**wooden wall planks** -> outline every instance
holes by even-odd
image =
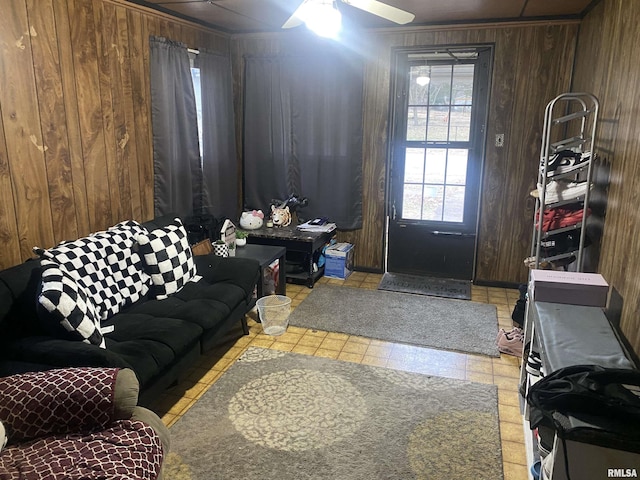
[[[0,268],[6,268],[31,257],[33,246],[49,247],[62,240],[74,239],[126,219],[149,220],[153,215],[153,179],[148,35],[160,35],[186,43],[189,47],[228,52],[229,36],[119,0],[0,0],[0,163]]]
[[[277,53],[291,37],[284,34],[226,36],[120,0],[0,0],[4,14],[1,20],[2,65],[13,65],[0,73],[0,106],[3,140],[0,144],[0,199],[0,237],[6,247],[0,253],[0,267],[8,267],[30,256],[32,245],[48,246],[98,230],[128,218],[147,220],[153,216],[153,179],[148,70],[148,35],[162,35],[198,48],[220,51],[232,50],[237,121],[241,126],[242,55],[255,53]],[[476,280],[491,282],[523,282],[527,276],[521,260],[528,254],[532,206],[527,193],[533,188],[541,120],[546,100],[567,89],[578,23],[551,23],[417,28],[400,32],[386,31],[363,35],[358,44],[368,56],[364,94],[365,135],[363,168],[365,221],[362,230],[340,234],[340,238],[357,244],[356,262],[361,269],[382,270],[383,262],[391,49],[395,47],[490,43],[496,46],[487,139],[498,133],[506,133],[506,148],[498,149],[488,142],[484,179]],[[24,35],[33,29],[39,36]],[[19,39],[24,49],[15,48]]]
[[[621,320],[621,328],[637,354],[640,353],[640,274],[640,218],[637,207],[640,203],[640,165],[638,161],[640,154],[640,117],[640,97],[637,92],[640,81],[640,64],[636,61],[640,56],[640,30],[636,27],[640,21],[640,2],[631,2],[624,0],[603,0],[583,19],[577,48],[573,86],[574,91],[589,91],[599,98],[601,106],[599,134],[596,145],[600,154],[611,167],[607,208],[598,270],[620,294],[624,301]]]
[[[391,52],[393,47],[482,44],[493,44],[495,48],[489,119],[487,127],[487,146],[481,205],[476,281],[525,283],[528,271],[522,261],[529,255],[533,209],[533,203],[528,194],[535,186],[544,108],[549,100],[569,88],[578,24],[573,22],[551,24],[523,24],[418,28],[404,31],[389,31],[365,34],[358,46],[366,56],[364,95],[363,196],[363,229],[352,232],[340,232],[339,238],[356,244],[355,264],[362,269],[381,270],[383,266],[385,207],[390,94]],[[242,56],[278,52],[293,44],[300,46],[305,38],[290,34],[238,35],[232,37],[232,54],[236,91],[242,92]],[[505,133],[505,148],[496,148],[492,141],[496,133]],[[242,115],[241,95],[235,99],[237,120],[240,127]]]

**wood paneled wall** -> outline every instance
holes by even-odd
[[[640,95],[638,91],[640,83],[640,28],[640,2],[624,0],[603,0],[585,17],[580,28],[574,75],[573,90],[591,92],[599,98],[601,106],[599,135],[596,144],[599,153],[610,167],[607,205],[598,271],[623,297],[621,328],[637,354],[640,354],[640,248],[640,213],[638,209],[640,202]]]
[[[231,46],[235,80],[237,123],[241,127],[243,55],[281,52],[289,42],[301,42],[300,34],[241,35],[230,37],[120,0],[0,0],[0,191],[0,269],[30,258],[33,245],[48,247],[62,240],[76,238],[129,218],[145,221],[153,216],[153,179],[148,68],[148,35],[162,35],[195,47],[227,52]],[[393,47],[480,44],[493,44],[495,49],[482,197],[476,280],[488,282],[523,282],[528,274],[521,261],[528,255],[533,203],[527,194],[534,186],[544,105],[553,96],[568,89],[578,26],[577,22],[560,22],[406,29],[363,34],[355,46],[367,57],[364,93],[364,224],[362,230],[341,233],[339,238],[356,243],[356,266],[371,270],[383,269],[391,53]],[[496,133],[505,133],[505,146],[497,150],[491,140]]]
[[[228,52],[229,37],[119,0],[0,0],[0,245],[0,269],[12,266],[32,256],[32,246],[49,247],[62,240],[74,239],[126,219],[148,220],[153,217],[153,175],[148,56],[149,35],[163,36],[186,43],[190,47]]]
[[[482,188],[476,281],[517,283],[526,281],[528,272],[523,263],[530,250],[533,208],[533,200],[528,194],[535,186],[545,105],[551,99],[569,88],[578,27],[577,21],[551,24],[518,24],[424,28],[363,34],[356,44],[348,45],[362,52],[366,59],[364,95],[363,213],[364,221],[362,230],[340,233],[339,238],[356,244],[355,265],[372,270],[382,270],[384,255],[385,189],[387,178],[387,161],[392,47],[493,44],[495,50],[487,132],[487,145]],[[231,47],[237,93],[242,91],[243,55],[281,53],[292,44],[298,46],[307,40],[304,34],[288,33],[281,34],[232,36]],[[505,133],[505,146],[497,149],[492,141],[497,133]],[[236,98],[236,114],[240,127],[242,115],[241,95]]]

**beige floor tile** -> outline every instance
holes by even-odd
[[[308,330],[309,329],[301,327],[295,326],[293,326],[289,325],[287,329],[287,333],[292,333],[300,335],[304,335]]]
[[[498,376],[494,375],[494,384],[498,386],[499,388],[503,388],[507,390],[516,391],[517,393],[518,387],[518,379],[514,378]]]
[[[374,345],[373,342],[367,348],[366,355],[388,359],[390,357],[393,347],[388,345]]]
[[[297,353],[310,355],[314,355],[317,349],[317,346],[309,346],[303,345],[297,344],[299,345],[294,346],[292,350],[290,350],[294,353]]]
[[[306,334],[305,334],[299,340],[297,345],[302,346],[310,347],[314,347],[316,348],[320,346],[324,339],[323,337],[319,337]]]
[[[529,467],[524,465],[505,462],[503,462],[504,480],[529,480]]]
[[[274,340],[272,339],[266,339],[261,338],[257,339],[253,339],[249,346],[265,348],[269,348],[274,342]]]
[[[345,344],[341,352],[357,354],[364,356],[369,346],[369,345],[365,343],[361,343],[353,342],[350,338]]]
[[[498,389],[498,399],[501,404],[514,406],[519,407],[520,405],[520,394],[516,391],[511,391],[503,389]]]
[[[517,442],[507,441],[503,440],[502,444],[503,462],[526,465],[527,462],[525,448],[523,443]]]
[[[502,441],[516,442],[524,445],[524,432],[522,423],[519,424],[507,422],[502,422],[500,425],[500,432]]]
[[[295,345],[299,342],[303,335],[304,334],[291,333],[293,332],[288,331],[283,334],[279,336],[277,336],[275,340],[278,342],[283,343],[290,343],[294,345]]]
[[[307,329],[309,330],[305,333],[305,336],[309,336],[321,338],[325,338],[327,336],[328,332],[320,330],[311,329]]]
[[[270,349],[278,350],[280,351],[291,352],[295,346],[294,344],[280,342],[276,341],[271,345]]]
[[[520,370],[518,365],[500,364],[493,364],[493,371],[494,375],[502,376],[512,378],[519,378]]]
[[[466,374],[465,379],[471,381],[480,383],[491,384],[493,383],[493,375],[490,374],[477,372],[466,370]]]
[[[355,343],[361,343],[369,345],[371,344],[371,340],[365,337],[350,335],[348,341]]]
[[[467,356],[466,366],[466,370],[480,373],[488,374],[493,375],[493,365],[490,359],[486,358],[481,358],[473,356]]]
[[[161,418],[165,426],[170,427],[180,418],[179,416],[174,414],[166,413]]]
[[[362,364],[380,367],[386,367],[388,362],[387,358],[376,357],[376,356],[365,355],[362,360]]]
[[[359,363],[363,360],[364,354],[348,352],[345,352],[344,350],[339,353],[339,354],[337,358],[339,360],[351,362],[355,363]]]
[[[349,339],[349,335],[344,333],[334,332],[328,332],[326,336],[327,339],[348,341],[347,340]]]
[[[346,342],[346,340],[333,339],[329,338],[325,338],[320,345],[320,348],[325,349],[340,351],[341,351],[344,346]]]
[[[520,413],[520,409],[516,406],[508,405],[498,404],[498,407],[500,422],[508,422],[518,424],[522,424],[522,417]]]
[[[330,350],[322,348],[318,348],[315,353],[314,356],[327,358],[336,359],[337,359],[340,352],[336,350]]]

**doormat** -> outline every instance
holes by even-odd
[[[465,300],[471,300],[471,282],[463,280],[440,278],[401,274],[386,272],[377,289],[383,290],[432,296]]]
[[[498,332],[497,310],[495,305],[476,302],[427,296],[324,284],[318,284],[292,312],[289,318],[289,325],[312,329],[355,335],[388,342],[403,343],[417,346],[499,357],[495,339]]]
[[[365,480],[374,479],[397,480],[415,479],[480,480],[503,480],[497,386],[406,372],[274,350],[250,347],[171,428],[171,448],[163,466],[164,480]]]

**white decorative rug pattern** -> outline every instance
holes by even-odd
[[[404,372],[266,349],[250,348],[170,430],[172,446],[165,463],[165,480],[327,480],[373,480],[445,479],[450,480],[498,480],[503,478],[497,404],[497,390],[495,386]]]

